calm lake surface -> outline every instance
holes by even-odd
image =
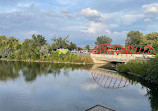
[[[114,109],[118,111],[158,111],[158,89],[157,91],[154,85],[150,85],[145,82],[133,77],[128,77],[127,75],[119,74],[117,72],[107,69],[99,67],[101,66],[96,66],[70,65],[55,64],[45,63],[35,63],[13,62],[8,62],[0,61],[0,111],[83,111],[97,104],[98,104]]]

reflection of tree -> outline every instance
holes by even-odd
[[[15,63],[11,63],[2,61],[0,61],[0,80],[5,81],[9,79],[14,79],[18,77],[19,76],[19,72],[18,74],[20,67],[21,66]]]
[[[153,111],[158,111],[158,90],[156,90],[153,88],[147,91],[147,95],[149,98],[151,104],[152,110]]]
[[[61,73],[62,68],[64,72],[63,72],[65,76],[66,74],[66,77],[69,73],[69,69],[73,67],[75,67],[72,65],[57,64],[43,63],[26,63],[26,62],[24,63],[23,61],[21,70],[23,74],[23,77],[24,75],[26,81],[31,81],[35,80],[37,76],[52,74],[54,75],[54,77],[60,76],[58,75],[61,74]],[[78,66],[75,66],[76,67],[74,68],[78,68]]]
[[[147,82],[140,79],[136,77],[130,76],[129,76],[126,74],[120,74],[131,80],[134,82],[138,82],[139,83],[143,86],[147,87],[148,89],[147,90],[147,94],[144,96],[147,96],[151,104],[152,111],[158,111],[158,86]]]
[[[82,65],[78,65],[64,64],[60,64],[44,63],[37,63],[21,62],[12,62],[0,61],[0,80],[3,80],[4,81],[8,79],[14,79],[18,77],[19,76],[19,72],[22,72],[23,77],[24,75],[25,80],[29,82],[30,81],[34,81],[38,75],[39,76],[44,75],[53,74],[55,78],[56,77],[60,75],[58,74],[61,74],[61,70],[63,70],[63,74],[66,76],[70,75],[69,74],[69,71],[72,70],[72,71],[78,69],[83,69],[87,70],[91,68],[91,65],[85,65],[87,66]]]

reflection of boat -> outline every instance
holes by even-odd
[[[92,77],[97,84],[105,88],[114,89],[123,88],[128,86],[128,84],[129,86],[131,82],[124,77],[120,75],[115,71],[110,70],[101,68],[99,68],[93,69],[92,67],[91,73]]]

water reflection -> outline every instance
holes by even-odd
[[[104,88],[112,89],[116,89],[123,88],[128,86],[133,82],[131,81],[125,77],[120,75],[119,73],[111,69],[114,69],[112,68],[114,64],[109,63],[105,65],[101,64],[97,64],[93,65],[93,67],[91,69],[91,75],[94,81],[100,86]]]
[[[152,111],[158,111],[158,86],[153,84],[147,83],[147,82],[140,79],[136,77],[131,76],[127,74],[121,74],[113,70],[112,66],[116,64],[113,64],[110,63],[105,65],[99,64],[101,65],[96,64],[98,65],[93,65],[92,69],[91,70],[91,75],[94,81],[100,86],[104,88],[113,89],[125,88],[126,87],[130,85],[139,84],[139,82],[142,86],[142,90],[145,90],[145,93],[141,92],[139,93],[141,93],[146,96],[147,96],[151,104]]]
[[[87,70],[91,69],[92,65],[85,65],[87,66],[81,65],[73,65],[69,64],[69,65],[64,64],[60,64],[44,63],[35,63],[19,62],[12,62],[0,61],[0,80],[2,81],[6,81],[10,79],[15,79],[19,77],[21,73],[25,79],[26,82],[31,82],[35,80],[36,80],[37,76],[52,74],[53,74],[54,77],[60,76],[59,75],[61,71],[62,69],[65,76],[69,76],[69,71],[73,71],[78,69],[82,69]]]
[[[158,111],[158,86],[154,84],[149,84],[149,83],[138,78],[133,76],[130,76],[126,74],[120,74],[123,76],[127,78],[133,82],[136,83],[140,83],[142,85],[142,89],[144,89],[145,88],[147,93],[144,95],[147,96],[149,101],[150,101],[151,105],[152,111]]]
[[[118,74],[117,72],[101,68],[96,65],[92,67],[91,65],[86,66],[82,65],[66,65],[62,64],[40,63],[13,62],[0,61],[0,81],[4,82],[4,84],[0,84],[1,85],[0,98],[0,103],[1,109],[10,106],[10,108],[15,108],[19,109],[19,106],[26,105],[28,109],[26,110],[31,110],[28,106],[38,108],[40,109],[37,111],[43,111],[39,108],[48,108],[45,106],[53,107],[52,109],[58,108],[65,109],[67,108],[67,105],[75,104],[76,108],[80,106],[83,109],[99,103],[110,105],[108,106],[123,109],[126,105],[128,108],[126,109],[130,110],[130,104],[133,109],[133,104],[136,103],[138,109],[139,105],[140,100],[141,101],[146,103],[145,105],[149,105],[149,100],[151,107],[152,111],[158,111],[158,89],[156,89],[156,86],[150,84],[137,78],[129,76],[126,74]],[[107,90],[106,90],[98,86],[99,85],[110,90]],[[88,74],[89,72],[90,69],[92,79]],[[34,106],[35,103],[38,103],[38,106]],[[140,106],[145,104],[140,102]],[[135,87],[135,84],[141,87]],[[150,106],[144,107],[150,109]],[[15,102],[15,106],[11,105]],[[41,78],[44,76],[49,76],[47,77]],[[111,90],[112,89],[119,89],[117,90]],[[15,81],[9,81],[13,79]],[[2,110],[5,111],[10,111],[8,110]],[[119,110],[122,111],[127,111],[125,110]],[[8,95],[10,97],[7,99]],[[25,107],[20,108],[25,109]],[[112,93],[115,91],[116,93]],[[71,107],[73,110],[75,109]],[[146,109],[142,110],[146,111]]]
[[[115,71],[110,70],[106,69],[97,68],[97,69],[94,70],[94,68],[91,72],[91,75],[94,81],[100,86],[104,88],[113,89],[117,89],[126,87],[130,85],[131,83],[129,80],[122,76],[121,76]]]

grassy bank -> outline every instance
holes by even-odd
[[[155,58],[153,58],[149,60],[132,60],[130,61],[126,64],[120,64],[116,66],[118,71],[123,72],[129,73],[131,74],[142,78],[149,81],[156,83],[158,83],[158,55],[156,55]]]
[[[16,61],[31,62],[47,62],[58,63],[73,64],[92,64],[93,62],[90,56],[81,55],[77,55],[69,53],[65,54],[59,54],[56,52],[52,52],[50,55],[46,56],[40,56],[40,57],[39,59],[31,58],[33,59],[27,58],[8,58],[10,57],[5,58],[1,58],[1,60],[10,61]]]

